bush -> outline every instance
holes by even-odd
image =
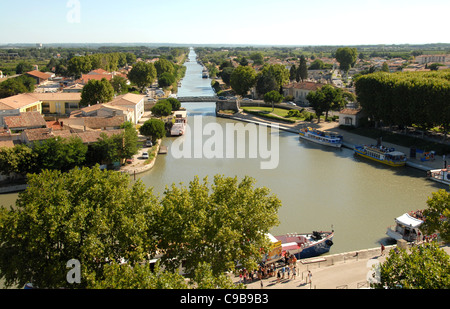
[[[151,110],[152,114],[157,117],[165,116],[169,116],[172,112],[172,106],[170,102],[166,100],[162,100],[157,103],[156,104]]]
[[[301,117],[301,114],[299,110],[290,110],[287,115],[287,117]]]

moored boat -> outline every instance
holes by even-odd
[[[405,213],[399,217],[395,218],[395,225],[387,228],[386,235],[395,240],[399,240],[402,239],[408,242],[418,242],[426,240],[433,240],[438,238],[438,232],[431,235],[426,235],[420,230],[420,226],[424,223],[425,219],[422,209],[414,212]]]
[[[269,256],[272,261],[278,257],[280,258],[288,253],[295,256],[298,259],[302,259],[309,258],[321,255],[330,251],[330,249],[333,243],[334,232],[320,232],[314,231],[313,233],[299,234],[294,233],[277,236],[267,234],[273,245],[271,253]]]
[[[383,146],[365,145],[360,146],[355,144],[354,149],[355,154],[372,160],[378,162],[394,167],[405,166],[407,160],[406,156],[403,152],[397,151],[393,148],[388,148]]]
[[[171,135],[174,136],[180,136],[184,134],[185,132],[186,127],[187,123],[187,115],[186,111],[176,111],[174,114],[175,118],[175,122],[172,127],[171,130]]]
[[[445,184],[450,185],[450,165],[445,169],[434,169],[427,171],[427,178],[434,181]]]
[[[309,128],[304,128],[300,130],[299,134],[300,138],[320,144],[329,146],[339,148],[342,146],[343,136],[340,135],[335,133],[330,133],[321,131],[308,127]]]

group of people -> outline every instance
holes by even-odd
[[[278,282],[286,278],[288,279],[295,279],[297,274],[297,259],[294,255],[287,252],[283,258],[283,266],[277,268],[274,262],[269,264],[262,263],[257,270],[248,271],[247,269],[241,269],[239,275],[240,280],[238,281],[241,283],[250,283],[257,279],[261,280],[261,286],[262,284],[262,279],[267,279],[276,276]]]

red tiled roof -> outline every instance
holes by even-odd
[[[112,75],[108,74],[97,75],[97,74],[88,75],[83,74],[80,80],[81,83],[86,84],[90,81],[88,80],[99,80],[99,81],[103,79],[104,78],[108,80],[108,81],[112,79]]]
[[[287,89],[291,88],[296,89],[301,89],[306,90],[315,91],[323,86],[324,86],[324,84],[311,82],[302,82],[298,83],[293,83],[283,86],[283,88]]]
[[[40,78],[41,79],[46,80],[50,78],[51,76],[51,75],[35,70],[33,71],[27,72],[26,74],[31,76]]]
[[[41,127],[45,128],[46,127],[46,123],[44,119],[40,113],[38,112],[24,112],[26,113],[22,113],[18,116],[10,116],[4,117],[4,121],[7,127],[12,130],[20,128],[39,128]]]

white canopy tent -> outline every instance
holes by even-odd
[[[410,228],[416,228],[420,226],[423,222],[422,220],[415,218],[406,213],[401,216],[396,218],[396,222]]]

